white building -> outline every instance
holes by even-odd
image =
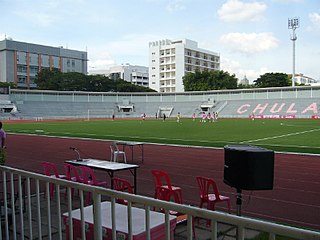
[[[175,41],[167,40],[162,40],[149,43],[149,87],[159,92],[184,92],[183,79],[182,79],[185,74],[189,72],[194,72],[197,70],[202,71],[206,69],[209,70],[220,70],[220,57],[218,53],[198,48],[198,43],[188,39]]]
[[[115,66],[110,67],[108,70],[90,70],[90,74],[101,74],[107,76],[112,79],[116,80],[118,79],[122,79],[136,85],[145,86],[143,87],[148,87],[149,83],[149,80],[148,67],[135,65],[125,64],[121,65]]]
[[[295,74],[295,82],[299,84],[309,85],[313,86],[318,85],[320,85],[320,82],[312,78],[305,76],[301,73],[299,74]]]

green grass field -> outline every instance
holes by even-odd
[[[165,121],[159,120],[147,120],[144,121],[140,120],[117,120],[113,121],[109,120],[76,121],[50,122],[10,123],[4,125],[4,129],[9,133],[19,133],[41,135],[71,137],[117,140],[125,140],[158,143],[187,145],[217,147],[222,147],[228,144],[247,144],[254,145],[278,151],[320,154],[320,121],[315,119],[283,120],[285,119],[257,119],[253,121],[249,119],[219,119],[219,121],[214,123],[202,123],[198,120],[193,122],[191,119],[182,119],[179,124],[174,120],[169,119]]]

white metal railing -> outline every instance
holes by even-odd
[[[249,218],[237,216],[216,211],[211,211],[191,206],[162,201],[147,197],[120,192],[104,188],[91,186],[79,183],[49,177],[44,175],[4,166],[0,166],[0,170],[2,174],[2,179],[1,188],[3,191],[0,196],[1,202],[1,213],[0,236],[4,239],[53,239],[53,229],[57,229],[55,239],[65,239],[68,235],[69,239],[73,239],[73,230],[72,211],[76,202],[72,200],[71,189],[79,190],[80,202],[77,207],[81,213],[81,225],[82,239],[85,239],[85,234],[86,226],[83,213],[84,205],[84,192],[91,192],[93,197],[94,227],[94,239],[101,240],[102,238],[101,205],[102,197],[108,197],[111,202],[112,228],[112,239],[115,240],[117,236],[116,227],[116,223],[115,198],[127,199],[129,203],[127,207],[128,217],[128,239],[132,239],[132,203],[141,203],[145,211],[145,219],[146,239],[150,239],[150,212],[154,207],[165,209],[166,240],[171,238],[170,231],[169,210],[173,210],[182,213],[187,214],[187,239],[193,239],[193,217],[198,217],[212,220],[211,229],[211,239],[217,239],[218,235],[217,223],[226,223],[237,227],[237,239],[244,240],[246,229],[254,229],[263,232],[269,233],[269,239],[274,239],[278,235],[286,236],[298,239],[320,239],[320,232],[291,227]],[[69,232],[66,232],[62,223],[62,203],[60,195],[60,190],[66,187],[67,205]],[[50,184],[55,184],[55,200],[50,200]],[[44,192],[39,191],[45,185]],[[58,225],[53,228],[53,222]]]

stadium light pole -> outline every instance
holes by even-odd
[[[292,29],[292,34],[290,38],[292,40],[293,44],[293,60],[292,77],[292,87],[296,86],[295,85],[295,53],[295,42],[297,39],[297,37],[295,33],[296,28],[300,27],[299,26],[299,18],[290,18],[292,19],[288,19],[288,29]]]

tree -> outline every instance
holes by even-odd
[[[0,87],[5,87],[16,88],[16,84],[12,82],[0,82]]]
[[[221,71],[223,70],[213,71],[208,71],[206,70],[201,72],[197,71],[193,73],[187,73],[183,78],[183,82],[185,91],[206,91],[211,90],[232,89],[236,89],[237,87],[237,79],[235,75],[231,75],[227,72]]]
[[[142,86],[134,85],[128,82],[121,79],[113,80],[105,76],[101,75],[85,75],[81,73],[74,72],[62,73],[58,70],[52,70],[44,69],[38,73],[36,77],[35,82],[37,85],[38,89],[42,89],[62,91],[83,91],[106,92],[149,92],[154,90]]]
[[[279,87],[290,86],[290,80],[288,75],[284,73],[266,73],[262,75],[258,78],[258,79],[254,81],[255,86],[258,87],[262,88],[269,87]]]
[[[41,71],[37,73],[35,80],[36,85],[37,83],[37,88],[39,89],[43,89],[56,90],[55,88],[58,86],[55,86],[60,84],[54,81],[55,77],[58,79],[61,73],[59,70],[55,69],[51,70],[47,69],[42,69]]]

